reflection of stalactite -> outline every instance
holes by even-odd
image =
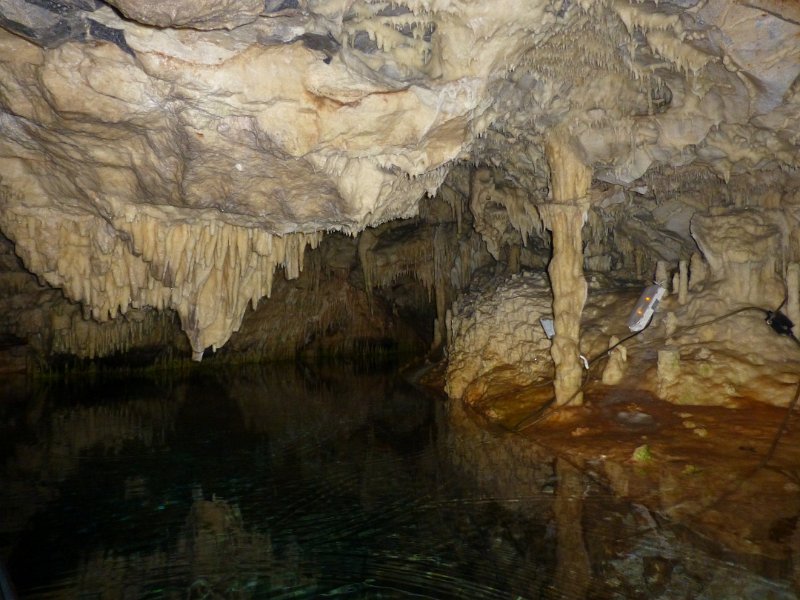
[[[334,377],[326,376],[321,377],[304,366],[302,372],[287,373],[285,365],[264,367],[253,367],[242,372],[228,386],[229,396],[238,406],[244,426],[248,431],[269,434],[273,447],[296,442],[298,437],[320,439],[362,426],[369,416],[371,401],[377,390],[386,384],[380,376],[371,377],[361,374],[354,380],[340,381],[347,374],[337,367]],[[347,385],[348,394],[341,394],[341,385]],[[286,398],[297,398],[303,401],[286,402]]]
[[[173,339],[173,331],[178,329],[172,311],[136,310],[130,311],[127,316],[103,323],[85,319],[79,312],[68,308],[52,315],[52,339],[51,352],[70,354],[83,358],[92,358],[127,352],[130,348],[145,346],[166,347]]]
[[[247,532],[239,507],[235,504],[216,498],[209,501],[199,497],[194,500],[186,521],[185,529],[176,551],[191,569],[193,583],[190,592],[206,591],[206,595],[196,597],[207,597],[208,592],[223,593],[244,588],[242,584],[247,582],[259,573],[270,570],[273,562],[273,552],[269,536],[259,533]]]
[[[174,589],[186,586],[180,593],[180,597],[191,599],[229,597],[250,598],[255,596],[256,584],[267,573],[287,573],[294,577],[299,567],[296,561],[288,557],[277,562],[273,555],[272,544],[268,535],[247,530],[237,505],[215,498],[209,501],[197,497],[189,510],[185,525],[172,551],[154,550],[148,553],[141,552],[125,555],[99,548],[80,558],[77,574],[66,581],[62,589],[65,597],[97,596],[105,598],[144,597],[152,594],[155,581],[161,586],[168,581]],[[313,582],[313,576],[305,575],[309,582]],[[271,576],[269,583],[278,586]]]
[[[585,598],[591,581],[591,567],[583,536],[583,528],[582,523],[583,513],[584,477],[577,468],[565,460],[560,458],[556,462],[556,469],[558,480],[554,509],[557,531],[557,565],[553,586],[565,597],[578,599]]]

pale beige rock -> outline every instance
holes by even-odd
[[[559,136],[548,138],[547,157],[551,172],[553,202],[539,208],[544,224],[552,233],[553,254],[548,269],[553,292],[553,314],[556,334],[551,349],[556,371],[554,384],[558,404],[582,404],[581,386],[583,365],[580,359],[580,320],[587,293],[587,285],[583,275],[583,249],[581,232],[586,216],[585,200],[591,183],[591,169],[584,164],[581,158],[567,140]]]
[[[547,0],[381,2],[318,0],[286,6],[273,2],[202,0],[163,3],[122,0],[80,15],[107,29],[88,36],[84,28],[44,49],[28,42],[61,17],[27,0],[8,0],[0,17],[34,28],[23,40],[12,26],[0,29],[0,185],[4,187],[2,229],[17,244],[28,268],[102,320],[131,306],[176,307],[196,349],[223,344],[241,320],[240,307],[268,288],[267,279],[276,263],[246,244],[237,244],[220,267],[210,237],[286,240],[289,271],[300,265],[300,249],[325,230],[352,233],[395,219],[416,216],[422,196],[435,194],[454,164],[465,161],[488,167],[492,180],[470,196],[479,200],[476,220],[492,251],[507,248],[511,271],[533,261],[526,254],[528,235],[546,239],[534,206],[552,198],[572,200],[563,185],[577,185],[544,141],[558,131],[598,185],[618,186],[617,190],[595,189],[616,204],[590,219],[592,251],[586,265],[608,271],[650,275],[654,261],[689,256],[688,226],[682,224],[693,210],[705,212],[712,202],[712,185],[733,184],[752,173],[784,174],[754,201],[753,188],[718,196],[733,205],[776,209],[787,224],[780,251],[799,260],[800,237],[789,208],[797,196],[793,172],[800,165],[800,47],[795,12],[780,2],[679,4],[572,2],[557,7]],[[177,227],[203,239],[208,248],[167,257],[180,243]],[[735,269],[732,296],[765,283]],[[666,204],[683,208],[654,220],[630,214],[641,206],[654,215]],[[650,184],[671,179],[685,184],[669,196]],[[165,265],[189,274],[172,287]],[[50,223],[47,240],[34,222],[39,211]],[[47,14],[36,22],[25,20],[33,6]],[[139,211],[159,225],[124,226],[139,221]],[[561,354],[573,362],[577,337]],[[582,197],[591,183],[578,176]],[[445,310],[437,305],[438,336]],[[248,274],[254,264],[270,273]]]
[[[782,239],[780,230],[760,213],[742,209],[711,215],[696,214],[692,220],[692,233],[709,268],[708,279],[719,287],[719,293],[730,305],[751,303],[757,306],[776,307],[782,302],[784,295],[783,285],[777,271]]]
[[[198,29],[216,29],[220,28],[231,29],[240,25],[254,21],[264,9],[264,0],[171,0],[167,2],[156,0],[109,0],[108,4],[112,5],[127,17],[143,24],[161,27],[190,27]]]
[[[693,253],[690,259],[689,270],[689,275],[688,290],[696,290],[706,280],[707,272],[707,267],[705,262],[699,253]]]
[[[665,298],[656,313],[653,323],[631,342],[625,344],[626,362],[617,385],[624,389],[640,390],[657,395],[664,400],[683,405],[701,404],[732,407],[740,406],[743,401],[756,400],[778,406],[788,406],[795,392],[800,359],[795,342],[784,336],[778,336],[764,321],[764,314],[759,311],[747,311],[731,315],[727,302],[713,288],[692,294],[686,305],[680,305],[675,294]],[[515,308],[509,293],[515,281],[527,281],[534,276],[522,274],[521,278],[485,283],[482,292],[468,295],[456,301],[451,318],[450,359],[447,376],[448,391],[454,399],[468,389],[475,391],[473,401],[492,397],[491,377],[501,370],[516,377],[516,385],[524,386],[534,381],[548,381],[543,369],[531,378],[529,362],[520,362],[517,349],[525,347],[530,329],[517,323],[515,313],[527,314],[530,309]],[[592,276],[586,307],[583,312],[581,353],[591,359],[599,359],[608,351],[609,337],[628,335],[625,320],[640,291],[636,288],[608,290],[612,282],[602,277]],[[536,354],[552,369],[546,347],[542,344]],[[597,372],[591,372],[589,381],[594,383]],[[525,295],[520,288],[513,297]],[[507,320],[511,323],[510,331],[505,330]]]
[[[552,299],[548,283],[543,276],[523,273],[497,284],[496,289],[480,294],[467,295],[456,301],[450,321],[446,391],[451,398],[460,399],[469,385],[498,367],[513,366],[522,384],[552,376],[553,364],[549,354],[550,344],[538,319],[550,315]]]
[[[604,385],[615,385],[621,382],[626,371],[627,355],[627,351],[624,345],[617,345],[620,341],[618,337],[612,336],[609,340],[609,349],[613,348],[610,352],[607,362],[602,374],[601,380]]]

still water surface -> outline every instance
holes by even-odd
[[[795,598],[786,583],[769,581],[690,546],[659,526],[644,508],[625,504],[573,469],[524,442],[481,429],[457,406],[425,394],[389,373],[316,372],[291,365],[157,379],[94,379],[15,391],[9,388],[0,407],[2,474],[0,496],[0,554],[21,597],[39,598],[721,598]]]

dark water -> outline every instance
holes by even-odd
[[[0,511],[0,554],[21,597],[54,598],[794,598],[788,583],[769,581],[694,548],[661,527],[645,509],[620,502],[577,471],[517,439],[484,431],[456,406],[428,396],[388,374],[351,374],[342,369],[325,373],[283,366],[164,379],[96,379],[22,390],[7,388],[0,409]]]

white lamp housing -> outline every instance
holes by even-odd
[[[645,288],[637,302],[628,320],[628,327],[633,332],[637,332],[643,330],[649,323],[661,299],[664,296],[666,289],[656,283]]]

